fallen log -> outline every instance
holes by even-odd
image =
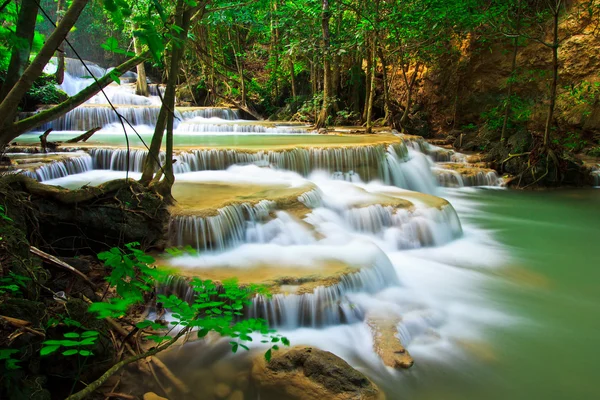
[[[95,290],[97,289],[97,285],[90,281],[88,277],[84,274],[70,265],[55,257],[33,246],[30,246],[30,252],[35,255],[41,258],[48,263],[68,271],[76,275],[82,279],[91,287]]]
[[[66,141],[63,143],[72,144],[80,142],[85,142],[93,135],[101,129],[100,127],[96,127],[96,128],[91,129],[83,134],[72,139]]]

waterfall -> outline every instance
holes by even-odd
[[[357,292],[376,293],[387,287],[400,285],[398,279],[388,258],[382,253],[373,262],[371,266],[363,268],[358,272],[343,274],[337,283],[327,286],[318,286],[311,293],[297,294],[275,294],[270,298],[256,296],[248,312],[250,317],[266,319],[271,326],[292,329],[300,327],[320,327],[358,322],[364,318],[364,312],[347,298],[348,294]]]
[[[218,118],[224,120],[237,120],[241,119],[241,114],[240,110],[236,109],[224,108],[192,108],[192,109],[184,111],[181,114],[182,118],[186,120],[190,120],[194,118],[201,118],[205,119],[214,118]]]
[[[176,216],[172,218],[169,228],[169,237],[173,246],[182,246],[191,245],[199,251],[218,250],[223,250],[228,247],[244,243],[246,238],[246,227],[265,219],[275,207],[275,202],[264,200],[254,205],[248,204],[230,205],[217,210],[217,214],[213,216]]]
[[[256,134],[305,134],[309,132],[306,127],[298,126],[267,126],[258,124],[242,123],[244,124],[220,123],[212,119],[203,119],[199,120],[196,118],[186,121],[178,126],[177,133],[182,134],[205,133],[216,133],[243,134],[247,133]]]
[[[503,182],[496,171],[489,170],[473,171],[462,174],[460,172],[453,170],[441,168],[436,168],[435,171],[439,185],[445,187],[463,187],[486,186],[498,186]]]
[[[422,189],[428,192],[434,192],[435,182],[427,164],[416,156],[410,159],[411,165],[404,165],[408,153],[402,144],[385,146],[381,145],[340,148],[296,148],[291,150],[248,152],[241,150],[219,149],[206,149],[183,152],[175,156],[177,160],[175,167],[177,173],[213,170],[224,170],[233,165],[246,164],[270,165],[278,169],[293,171],[305,176],[316,170],[324,170],[332,173],[353,174],[358,173],[363,180],[381,179],[388,183],[411,189]],[[123,154],[127,150],[117,149],[90,150],[98,169],[126,170],[125,158]],[[140,172],[142,163],[131,163],[132,171]],[[136,149],[136,160],[142,159],[147,152]],[[105,161],[109,159],[114,161],[110,163]]]
[[[41,182],[64,177],[90,171],[94,169],[92,157],[86,153],[77,153],[72,156],[68,155],[71,157],[64,160],[56,160],[38,167],[33,170],[26,170],[20,172],[26,175]]]

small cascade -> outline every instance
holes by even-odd
[[[132,172],[142,172],[143,166],[147,156],[148,152],[144,150],[132,150],[128,151],[123,149],[108,149],[94,148],[89,150],[90,156],[92,157],[94,169],[120,171],[125,171],[127,168],[127,161],[129,158],[129,170]]]
[[[281,211],[277,211],[274,219],[264,223],[248,224],[246,234],[246,241],[249,243],[269,243],[288,246],[295,245],[301,245],[312,244],[316,242],[312,231],[298,221],[286,212]]]
[[[248,152],[239,150],[217,149],[194,150],[190,152],[183,152],[175,156],[176,162],[174,166],[175,173],[224,170],[234,165],[254,164],[264,166],[271,166],[277,169],[293,171],[306,176],[317,170],[329,171],[337,179],[352,181],[360,180],[369,181],[378,179],[390,185],[426,193],[434,193],[437,186],[435,178],[431,172],[431,162],[426,156],[415,151],[407,151],[402,144],[385,146],[381,145],[340,148],[296,148],[291,150]],[[122,171],[126,170],[127,151],[122,149],[90,149],[96,168]],[[130,171],[140,172],[147,152],[142,150],[131,150],[130,157],[136,160],[130,162]]]
[[[483,169],[472,167],[467,164],[463,165],[459,164],[453,166],[450,168],[434,168],[434,173],[440,186],[445,187],[465,187],[488,186],[499,186],[502,184],[502,180],[496,171],[487,169]]]
[[[322,206],[323,201],[322,197],[322,193],[317,189],[310,191],[305,193],[299,196],[298,201],[303,204],[310,209],[314,209]]]
[[[72,157],[62,160],[57,160],[40,166],[32,170],[24,170],[20,172],[26,175],[41,182],[77,174],[93,170],[93,161],[91,156],[85,153],[78,153]]]
[[[183,134],[195,134],[208,133],[212,134],[217,133],[221,134],[225,133],[234,134],[305,134],[309,132],[306,127],[298,126],[267,126],[256,123],[251,124],[249,123],[238,124],[228,123],[219,123],[211,119],[199,121],[198,118],[184,122],[178,126],[178,133]]]
[[[236,109],[222,108],[212,108],[194,108],[181,112],[182,119],[187,120],[197,119],[199,118],[206,119],[215,118],[232,121],[241,119],[241,114],[240,110]]]
[[[114,112],[112,108],[106,105],[90,106],[81,106],[50,122],[45,124],[40,128],[41,130],[52,129],[58,131],[86,131],[97,127],[101,127],[120,122],[118,115]],[[133,125],[154,125],[157,121],[160,107],[118,106],[117,111]]]
[[[600,187],[600,167],[598,166],[594,167],[593,167],[590,173],[590,174],[592,178],[592,183],[594,187]]]
[[[387,287],[399,285],[398,278],[388,258],[383,253],[374,260],[372,265],[361,269],[359,272],[345,274],[340,277],[338,282],[327,286],[317,286],[311,293],[295,294],[276,294],[269,298],[262,296],[255,297],[249,311],[248,317],[265,318],[271,326],[290,329],[302,327],[310,327],[314,328],[359,322],[364,319],[364,313],[362,309],[348,299],[347,294],[361,292],[373,294],[379,292]],[[293,285],[281,288],[288,290],[293,290]]]
[[[88,72],[88,68],[94,77],[99,78],[103,76],[107,73],[106,69],[99,66],[93,62],[85,61],[85,65],[78,59],[69,58],[65,58],[65,72],[73,77],[78,78],[90,78],[90,72]]]
[[[172,246],[184,246],[191,245],[199,251],[220,251],[232,246],[243,244],[246,240],[247,226],[254,225],[268,217],[276,204],[272,201],[263,200],[254,205],[248,204],[231,205],[219,209],[216,215],[210,216],[173,216],[169,228],[169,235]]]

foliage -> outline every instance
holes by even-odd
[[[57,85],[55,78],[51,75],[44,74],[34,82],[31,89],[27,93],[25,100],[25,104],[26,108],[32,108],[41,104],[57,104],[65,100],[67,96]]]
[[[273,343],[271,349],[278,349],[278,342],[290,344],[288,340],[269,329],[265,319],[243,319],[243,307],[251,304],[251,298],[256,295],[269,296],[266,288],[259,285],[248,285],[241,287],[236,280],[226,280],[219,285],[212,281],[195,278],[189,283],[195,295],[191,303],[174,295],[158,294],[157,301],[162,307],[171,311],[172,322],[169,332],[176,328],[189,328],[197,329],[199,338],[205,336],[211,331],[236,339],[230,343],[234,352],[240,348],[249,349],[244,343],[252,341],[251,333],[256,332],[262,335],[264,341]],[[97,256],[111,269],[110,275],[106,278],[109,284],[116,289],[117,296],[108,302],[98,302],[91,305],[89,311],[97,313],[99,318],[112,317],[117,318],[125,314],[131,306],[143,303],[148,294],[154,290],[155,286],[166,281],[167,274],[152,266],[156,260],[139,249],[139,243],[129,243],[124,249],[114,248]],[[159,329],[163,326],[152,321],[144,321],[136,326],[140,329]],[[173,336],[152,335],[147,338],[159,344],[171,340]],[[188,249],[169,249],[167,254],[178,255],[194,250]]]
[[[497,106],[486,112],[482,113],[481,117],[489,131],[500,132],[504,124],[505,112],[507,105],[509,108],[509,114],[510,118],[507,122],[507,128],[510,132],[524,127],[531,117],[533,105],[531,101],[526,99],[521,96],[514,94],[512,94],[509,100],[506,96]]]
[[[19,350],[13,349],[0,349],[0,361],[4,361],[4,368],[7,370],[13,370],[21,368],[21,367],[17,364],[20,360],[13,358],[12,358],[14,354],[19,353]]]
[[[61,355],[66,356],[71,356],[78,355],[86,357],[93,355],[93,353],[90,349],[95,345],[98,338],[99,332],[86,330],[81,333],[73,332],[64,333],[62,340],[48,340],[43,342],[43,346],[40,351],[41,356],[47,356],[57,351],[61,348],[65,348]]]
[[[578,152],[588,145],[588,141],[582,138],[581,133],[575,132],[568,132],[562,136],[558,139],[553,139],[553,143],[558,145],[562,145],[564,147],[568,150],[574,152]]]

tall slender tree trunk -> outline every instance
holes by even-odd
[[[63,83],[64,79],[65,67],[65,60],[64,41],[59,47],[57,53],[56,52],[58,62],[57,65],[57,70],[55,76],[56,81],[59,85]],[[59,25],[63,15],[64,11],[64,0],[57,0],[57,18],[56,25]]]
[[[4,98],[10,91],[24,72],[28,64],[35,31],[35,27],[38,10],[37,4],[35,0],[23,0],[19,11],[15,34],[15,43],[12,48],[11,52],[11,56],[7,73],[6,78],[0,90],[0,99]]]
[[[371,134],[372,130],[373,109],[376,87],[376,83],[375,79],[376,75],[375,71],[377,63],[376,56],[376,49],[377,43],[374,37],[371,43],[372,47],[370,56],[372,61],[371,62],[370,84],[369,86],[370,90],[368,94],[367,108],[366,117],[366,132]]]
[[[389,82],[387,70],[387,66],[386,59],[384,56],[383,50],[381,46],[377,46],[380,62],[381,60],[383,75],[384,103],[385,115],[384,121],[386,125],[391,126],[393,125],[395,117],[393,111],[389,91]]]
[[[9,92],[0,103],[0,147],[7,144],[10,139],[10,133],[6,133],[5,129],[14,119],[19,103],[28,90],[32,87],[34,81],[42,74],[43,70],[76,22],[89,0],[73,0],[70,6],[61,22],[47,39],[44,45],[31,64],[25,70]]]
[[[186,41],[192,15],[194,15],[198,8],[196,7],[186,10],[186,3],[182,0],[177,0],[175,24],[181,28],[175,35],[177,40],[172,42],[170,48],[171,57],[170,59],[168,80],[163,102],[152,139],[150,150],[145,162],[142,174],[141,182],[147,185],[152,182],[159,157],[165,129],[167,129],[165,165],[163,166],[164,172],[164,179],[159,182],[155,182],[158,191],[166,198],[170,200],[171,189],[174,182],[173,165],[173,134],[175,103],[175,93],[180,65],[183,54],[185,41]]]
[[[362,117],[362,121],[366,121],[369,107],[369,100],[371,92],[371,88],[373,71],[373,57],[372,57],[370,44],[371,40],[367,36],[366,43],[366,61],[367,59],[366,68],[365,96],[365,103],[363,112]]]
[[[290,81],[291,84],[292,98],[296,99],[295,98],[297,97],[297,93],[295,77],[295,68],[293,59],[290,55],[290,58],[288,62],[289,63]]]
[[[550,103],[548,109],[548,113],[545,128],[543,145],[546,149],[550,141],[552,126],[554,119],[554,113],[555,109],[557,92],[559,73],[559,63],[558,52],[560,43],[559,40],[559,19],[560,9],[558,3],[557,6],[553,11],[553,41],[551,45],[552,53],[552,80],[550,92]]]
[[[408,73],[407,68],[403,62],[401,62],[402,73],[405,83],[407,90],[407,96],[404,111],[402,116],[400,120],[400,126],[403,133],[405,132],[406,123],[410,114],[410,111],[412,107],[412,100],[414,87],[420,70],[421,65],[418,61],[415,65],[415,69],[411,78],[408,78]]]
[[[142,96],[148,97],[150,93],[149,92],[146,73],[144,63],[138,64],[136,68],[137,72],[136,89],[136,94]],[[142,55],[142,46],[138,38],[134,38],[134,50],[137,56]]]
[[[323,101],[321,111],[316,122],[316,128],[322,128],[326,126],[328,118],[330,114],[331,105],[332,89],[331,64],[330,55],[330,35],[329,24],[331,16],[329,5],[329,0],[323,0],[322,5],[322,21],[323,49]]]
[[[501,145],[506,141],[506,134],[511,112],[513,90],[517,67],[517,60],[519,48],[519,39],[521,23],[521,1],[519,1],[517,5],[516,35],[514,39],[511,66],[511,71],[508,84],[507,92],[507,96],[504,113],[503,123],[501,133]]]
[[[240,81],[241,103],[245,108],[247,105],[246,97],[247,98],[245,83],[243,59],[241,59],[242,49],[240,38],[241,33],[237,29],[235,30],[236,38],[235,42],[231,40],[231,33],[228,29],[228,33],[231,43],[235,43],[234,48],[234,58]]]

